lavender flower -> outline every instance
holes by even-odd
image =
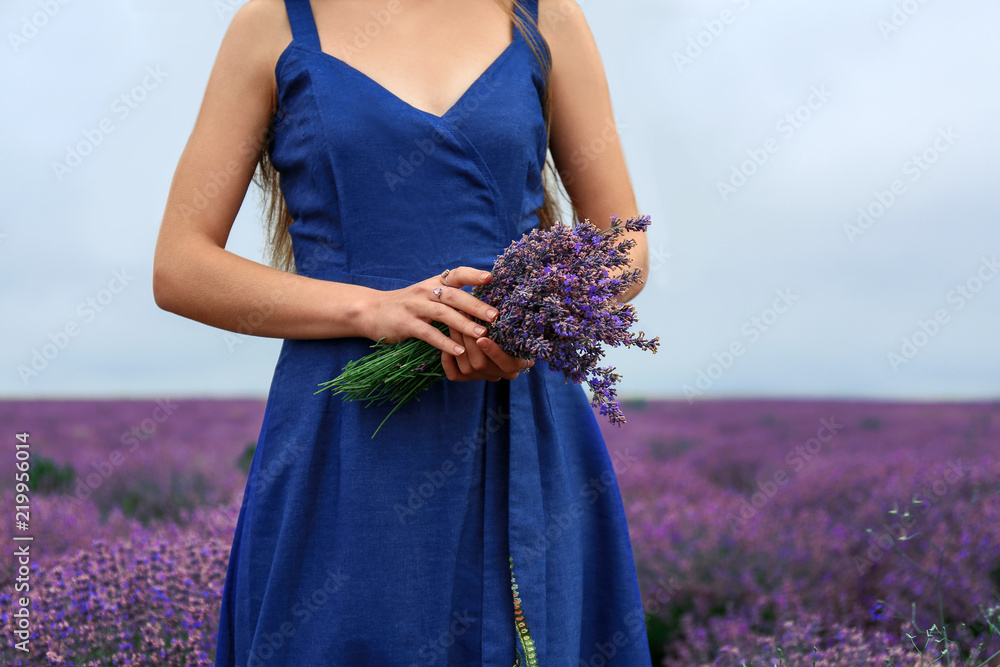
[[[623,223],[614,215],[610,227],[603,231],[586,221],[572,228],[561,225],[545,230],[534,230],[509,246],[493,266],[493,280],[474,289],[473,295],[498,308],[499,314],[492,324],[482,323],[488,327],[487,335],[509,354],[547,362],[551,369],[562,371],[566,378],[575,382],[587,382],[594,393],[593,403],[612,423],[625,424],[614,385],[621,378],[611,366],[596,366],[604,352],[600,344],[633,346],[656,352],[659,338],[647,339],[642,331],[634,334],[628,331],[637,318],[633,305],[621,303],[616,299],[633,285],[642,281],[641,270],[627,268],[630,262],[629,250],[636,244],[632,239],[617,240],[626,231],[645,231],[649,224],[649,216],[630,219]]]
[[[493,265],[491,282],[474,288],[473,295],[499,310],[494,323],[479,322],[488,328],[486,334],[508,354],[547,363],[551,369],[561,371],[567,379],[580,383],[587,382],[594,393],[592,404],[615,425],[625,423],[614,384],[621,379],[612,366],[597,366],[604,353],[602,344],[633,346],[656,353],[659,338],[647,339],[644,332],[630,333],[629,329],[637,319],[633,305],[620,303],[617,298],[642,279],[641,270],[628,268],[634,240],[618,238],[627,231],[645,231],[650,223],[649,215],[622,221],[613,215],[610,228],[601,231],[587,220],[573,227],[558,225],[545,230],[535,229],[510,245]],[[318,392],[332,388],[350,400],[363,400],[368,405],[392,402],[395,410],[445,375],[436,348],[417,338],[394,344],[377,343],[375,352],[348,364],[338,378],[322,384]],[[436,323],[445,332],[446,326]]]

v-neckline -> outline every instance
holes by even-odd
[[[470,84],[465,89],[451,106],[440,116],[412,104],[363,71],[334,55],[324,51],[318,45],[306,48],[326,58],[371,84],[398,103],[413,111],[438,121],[443,121],[449,117],[481,81],[489,75],[506,57],[514,48],[518,41],[519,32],[512,23],[512,40]]]

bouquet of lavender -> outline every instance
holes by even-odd
[[[616,301],[631,286],[642,281],[641,269],[627,269],[634,240],[618,238],[626,231],[646,231],[650,216],[629,219],[623,223],[614,215],[609,228],[603,231],[586,221],[572,227],[559,224],[544,230],[536,229],[510,245],[493,265],[491,282],[474,288],[472,294],[499,311],[493,323],[476,321],[487,328],[486,335],[510,355],[546,362],[550,369],[561,371],[567,379],[580,383],[586,381],[594,393],[592,404],[614,424],[625,424],[615,386],[620,377],[612,366],[596,366],[604,352],[600,344],[633,346],[656,352],[659,338],[647,339],[643,332],[628,332],[636,318],[634,306]],[[373,353],[348,363],[339,377],[321,384],[317,393],[332,388],[348,400],[364,400],[368,406],[392,402],[396,405],[387,416],[444,376],[439,350],[423,340],[413,338],[392,344],[377,342]],[[435,323],[446,334],[446,325]]]

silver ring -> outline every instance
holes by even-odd
[[[443,290],[444,289],[439,287],[434,289],[433,288],[432,293],[437,296],[439,301],[441,301],[441,297]]]
[[[447,269],[442,272],[442,273],[440,277],[441,279],[444,284],[450,286],[448,282],[447,281],[447,277],[451,271],[451,269]]]

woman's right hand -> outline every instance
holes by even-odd
[[[491,277],[489,272],[465,266],[448,271],[446,279],[438,275],[398,290],[376,291],[365,309],[360,329],[364,336],[374,341],[393,343],[412,337],[424,340],[443,352],[457,356],[466,353],[465,348],[430,323],[436,321],[446,325],[453,331],[461,332],[473,340],[485,334],[485,328],[470,318],[475,317],[486,322],[492,322],[497,315],[497,310],[460,288],[464,286],[476,286],[488,283]],[[434,293],[434,289],[441,289],[440,296]]]

